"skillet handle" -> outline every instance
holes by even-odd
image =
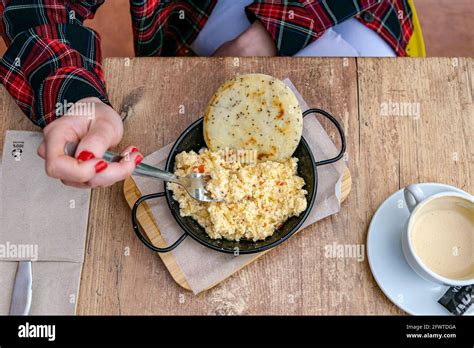
[[[132,209],[132,223],[135,233],[142,243],[150,249],[156,252],[163,253],[171,251],[174,249],[188,236],[186,232],[178,238],[178,240],[168,247],[162,248],[157,247],[150,242],[145,236],[139,226],[137,219],[137,210],[140,204],[149,199],[157,198],[162,197],[166,194],[163,192],[159,192],[161,193],[157,193],[141,196],[135,203]]]
[[[346,151],[346,141],[345,136],[343,130],[341,126],[334,116],[323,110],[315,108],[311,108],[303,112],[303,117],[304,117],[312,113],[317,113],[322,115],[329,119],[336,127],[339,133],[341,140],[341,149],[339,153],[336,157],[329,159],[320,161],[315,163],[316,166],[320,166],[333,163],[341,159]]]

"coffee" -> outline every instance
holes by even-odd
[[[437,274],[450,279],[461,280],[474,278],[474,204],[459,197],[445,196],[436,198],[422,206],[416,213],[411,230],[411,239],[415,252],[425,266]]]

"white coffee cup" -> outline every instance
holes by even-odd
[[[474,276],[467,279],[454,279],[443,276],[435,272],[426,265],[415,251],[413,240],[413,228],[419,212],[436,200],[445,197],[457,197],[465,201],[469,208],[474,207],[474,196],[466,194],[451,192],[444,192],[426,197],[419,185],[414,184],[407,186],[404,190],[404,196],[407,207],[410,212],[410,216],[402,233],[402,247],[404,255],[408,263],[415,272],[422,277],[427,280],[438,284],[450,286],[465,286],[474,284]]]

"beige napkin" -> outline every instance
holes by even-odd
[[[31,314],[75,314],[80,277],[84,254],[89,205],[90,190],[77,189],[65,186],[58,180],[50,178],[44,172],[44,161],[35,153],[43,138],[41,132],[7,131],[3,151],[0,186],[1,190],[0,205],[1,209],[0,232],[0,314],[8,314],[18,260],[33,260],[32,270],[33,276],[33,294]]]
[[[41,261],[32,263],[33,284],[32,285],[32,299],[30,315],[75,315],[77,302],[82,263],[70,262],[49,262]],[[10,305],[17,268],[18,262],[14,262],[0,261],[0,315],[8,315],[10,310]]]
[[[256,255],[246,255],[234,256],[214,251],[199,244],[191,238],[188,238],[172,252],[176,260],[193,292],[196,294],[221,281],[242,267]],[[318,184],[316,200],[312,210],[301,229],[323,218],[338,212],[340,208],[340,187],[342,175],[346,167],[342,160],[334,164],[318,167]],[[334,157],[339,152],[315,116],[307,116],[304,120],[303,136],[308,143],[317,161]],[[159,199],[147,201],[147,202],[163,237],[169,246],[174,241],[184,232],[174,219],[164,199]],[[162,191],[163,184],[155,179],[133,176],[136,184],[142,195]],[[147,156],[144,161],[149,164],[164,168],[169,152],[173,144],[170,144]],[[284,82],[294,91],[299,100],[302,110],[308,110],[308,106],[291,82],[287,78]]]

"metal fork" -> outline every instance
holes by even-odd
[[[212,198],[210,193],[205,188],[205,187],[211,178],[210,175],[197,173],[188,174],[186,177],[179,177],[172,173],[160,169],[144,163],[140,163],[134,170],[133,175],[157,178],[164,181],[176,183],[182,186],[188,193],[191,197],[199,201],[206,202],[222,202],[222,200]],[[123,159],[123,157],[112,152],[106,151],[102,158],[108,162],[118,162]],[[77,143],[70,142],[66,144],[64,151],[66,155],[74,156],[77,148]]]

